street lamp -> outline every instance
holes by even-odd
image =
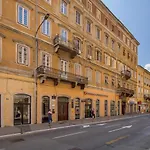
[[[47,13],[44,17],[43,21],[41,22],[36,31],[35,36],[35,42],[36,46],[35,51],[35,57],[36,55],[35,59],[35,63],[36,65],[34,74],[35,82],[35,95],[36,109],[35,107],[36,111],[35,115],[36,119],[36,124],[37,122],[37,106],[38,108],[37,102],[38,98],[37,97],[37,75],[38,61],[38,41],[37,34],[40,28],[45,21],[49,18],[50,14]]]

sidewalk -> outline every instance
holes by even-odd
[[[119,116],[105,117],[101,117],[93,119],[92,118],[88,119],[73,120],[61,122],[52,123],[51,129],[50,127],[49,129],[48,123],[38,124],[26,125],[20,126],[6,127],[0,128],[0,138],[12,136],[19,135],[22,133],[24,134],[28,134],[42,132],[50,130],[53,130],[67,128],[78,126],[85,124],[93,124],[103,122],[107,122],[117,120],[126,119],[130,118],[135,117],[146,115],[147,114],[128,114],[130,115]]]

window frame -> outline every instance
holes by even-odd
[[[81,25],[81,13],[78,10],[76,10],[76,24]],[[77,14],[79,14],[79,18],[77,17],[78,15]],[[79,19],[79,20],[78,20]],[[78,22],[79,21],[79,22]]]
[[[42,51],[41,54],[41,63],[44,67],[48,67],[51,68],[52,66],[52,55],[49,53],[45,51]],[[49,66],[45,65],[43,63],[43,57],[44,53],[47,57],[48,55],[47,59],[49,56]],[[45,59],[45,64],[47,63]]]
[[[30,27],[30,10],[26,7],[18,3],[17,6],[17,23],[22,26],[28,28]],[[27,25],[24,24],[24,10],[27,10]],[[23,10],[21,16],[22,14],[22,22],[19,22],[19,16],[20,18],[19,10],[20,6]]]
[[[27,66],[27,67],[30,66],[30,49],[27,45],[19,43],[17,43],[16,46],[16,63],[20,65]],[[24,49],[22,48],[27,48],[27,54],[26,58],[27,56],[26,60],[27,58],[27,63],[23,63],[23,62],[25,58],[23,58],[23,53],[21,54],[22,56],[22,62],[20,62],[18,58],[19,58],[19,48],[18,50],[19,46],[23,47],[21,48]]]
[[[88,20],[87,19],[86,28],[87,33],[92,33],[92,23]],[[89,28],[88,26],[89,24]]]
[[[61,0],[60,7],[60,11],[63,15],[67,16],[68,12],[68,5],[66,1],[65,0]],[[67,7],[65,8],[64,6],[65,6]],[[62,5],[65,4],[66,4],[66,5]],[[65,13],[65,11],[66,11],[66,12]]]
[[[41,33],[45,36],[50,37],[51,35],[51,21],[49,20],[45,20],[42,25],[41,28]],[[44,25],[46,26],[45,28],[46,28],[45,31],[47,29],[49,29],[49,34],[48,32],[48,31],[44,33],[43,31],[44,31],[43,27],[45,26]],[[41,21],[43,21],[44,17],[43,15],[41,18]],[[48,21],[49,25],[49,28],[47,28],[47,25],[44,24],[46,24],[47,24]],[[46,34],[47,32],[48,34]]]

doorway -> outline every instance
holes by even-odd
[[[118,101],[118,115],[120,115],[120,101]]]
[[[43,96],[42,99],[42,123],[48,122],[48,111],[50,107],[50,98],[47,96]]]
[[[92,116],[91,117],[92,104],[92,100],[90,99],[86,99],[85,104],[85,118],[91,118]]]
[[[100,101],[98,100],[96,100],[96,117],[97,117],[101,116],[99,115],[100,111]]]
[[[108,101],[106,99],[104,103],[104,109],[105,107],[104,112],[105,110],[104,115],[107,116],[108,116]]]
[[[75,100],[75,119],[80,119],[80,99],[78,98],[76,99]]]
[[[67,97],[58,97],[58,121],[68,120],[69,116],[68,118],[69,114],[68,115],[69,108],[69,98]]]
[[[31,123],[31,97],[29,95],[23,94],[16,94],[14,97],[14,125],[29,124]]]
[[[111,101],[110,110],[110,114],[111,116],[115,116],[115,101]]]

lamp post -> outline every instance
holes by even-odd
[[[35,114],[36,120],[36,124],[37,122],[37,107],[38,107],[37,103],[38,105],[37,100],[38,100],[37,95],[37,75],[38,61],[38,41],[37,34],[40,28],[45,21],[49,18],[49,14],[46,14],[44,17],[43,21],[41,22],[36,31],[35,36],[35,46],[36,44],[35,51],[35,65],[36,63],[35,68],[34,76],[35,80],[35,95],[36,109],[35,107],[36,112]]]

